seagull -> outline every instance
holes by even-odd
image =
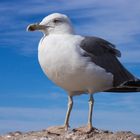
[[[68,130],[69,126],[69,121],[70,115],[73,105],[73,96],[78,95],[85,94],[85,93],[89,95],[89,109],[88,122],[85,127],[88,132],[93,129],[92,120],[92,116],[94,101],[93,94],[100,92],[140,92],[140,80],[128,71],[120,62],[117,57],[121,57],[121,52],[117,49],[116,49],[115,45],[101,38],[93,36],[94,37],[77,35],[74,30],[71,20],[66,15],[59,13],[54,13],[47,16],[39,23],[31,24],[27,27],[27,31],[35,31],[37,30],[43,32],[44,36],[40,40],[38,48],[38,57],[40,65],[43,71],[47,76],[51,80],[57,85],[67,91],[68,97],[68,107],[65,120],[64,125],[57,128]]]

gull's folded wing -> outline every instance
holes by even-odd
[[[116,49],[114,45],[107,41],[100,38],[94,37],[85,37],[85,39],[83,39],[80,45],[80,46],[84,51],[83,57],[88,57],[90,58],[92,62],[106,70],[108,72],[112,73],[113,75],[113,83],[114,87],[117,87],[128,81],[132,81],[136,79],[129,71],[125,69],[123,65],[121,64],[117,58],[117,56],[120,57],[121,55],[120,51]]]

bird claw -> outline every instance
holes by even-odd
[[[69,125],[63,125],[61,126],[57,126],[56,125],[57,129],[68,131],[69,127]]]
[[[93,125],[87,124],[89,125],[84,126],[74,129],[74,131],[77,131],[88,134],[89,133],[93,131],[95,129],[91,126]]]
[[[46,130],[50,133],[57,134],[65,133],[64,132],[68,131],[69,127],[69,125],[64,125],[62,126],[56,126],[50,127]]]

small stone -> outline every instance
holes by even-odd
[[[43,138],[40,138],[40,140],[47,140],[49,139],[45,137],[41,137]]]
[[[9,138],[13,137],[10,135],[5,136],[8,138]]]

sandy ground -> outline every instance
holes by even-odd
[[[86,132],[86,128],[82,127],[75,129],[67,131],[61,130],[60,130],[56,127],[48,127],[50,128],[40,131],[35,131],[24,133],[18,131],[16,132],[11,132],[5,135],[1,136],[0,135],[0,140],[140,140],[140,135],[133,134],[132,132],[127,131],[122,131],[114,133],[107,130],[100,130],[95,128],[90,132]]]

